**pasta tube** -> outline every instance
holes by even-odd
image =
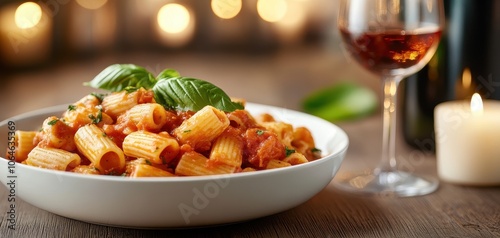
[[[69,151],[73,151],[76,149],[74,141],[74,130],[57,117],[51,116],[46,119],[43,123],[42,130],[38,132],[34,139],[33,143],[41,147],[48,147],[61,149]]]
[[[211,106],[207,106],[193,115],[193,116],[186,120],[177,128],[173,132],[181,144],[190,144],[193,148],[202,150],[210,146],[211,141],[220,135],[229,125],[229,120],[224,112]]]
[[[124,140],[122,145],[124,154],[131,157],[140,158],[144,158],[155,164],[165,164],[169,162],[176,157],[179,152],[179,145],[177,141],[167,133],[163,132],[159,134],[154,133],[145,131],[136,131],[126,136]]]
[[[202,155],[194,151],[190,151],[183,154],[175,170],[175,174],[179,175],[190,176],[208,175],[219,174],[226,174],[233,173],[236,171],[236,167],[224,164],[217,164],[207,163],[208,159]]]
[[[248,111],[244,110],[237,110],[227,114],[230,121],[230,125],[235,128],[239,129],[243,131],[247,130],[249,128],[261,127],[257,122],[255,119]]]
[[[291,147],[291,143],[293,138],[293,126],[290,124],[282,122],[265,122],[261,124],[268,130],[273,132],[277,135],[279,140],[286,146]]]
[[[273,159],[269,161],[266,167],[266,169],[272,169],[286,167],[291,166],[291,164],[287,162],[282,161],[274,159]]]
[[[69,152],[61,149],[51,148],[43,148],[37,146],[28,154],[28,158],[25,160],[26,164],[37,167],[64,171],[69,169],[75,167],[81,163],[81,159],[78,154]]]
[[[283,161],[288,163],[292,165],[295,165],[304,163],[308,162],[307,158],[302,154],[298,152],[294,152],[283,159]]]
[[[17,130],[15,133],[14,137],[14,141],[16,150],[15,159],[16,157],[16,162],[21,162],[27,159],[29,153],[35,146],[33,141],[35,137],[37,132],[33,131],[23,131]]]
[[[232,130],[228,131],[226,130],[223,134],[216,139],[214,143],[209,157],[210,161],[217,163],[220,163],[236,167],[241,167],[242,163],[243,151],[243,147],[244,145],[241,137],[236,131]]]
[[[90,124],[79,128],[74,137],[77,149],[86,157],[90,160],[95,167],[103,174],[119,172],[125,168],[125,157],[122,150],[98,127],[94,124]]]
[[[175,175],[169,172],[155,167],[147,164],[137,164],[132,167],[132,170],[130,174],[130,177],[170,177],[175,176]]]
[[[132,122],[136,125],[138,130],[157,131],[161,129],[166,122],[167,114],[164,108],[160,104],[154,103],[146,103],[144,104],[139,104],[133,107],[127,111],[126,116]]]
[[[139,96],[139,91],[132,92],[122,91],[124,92],[114,93],[105,97],[102,102],[102,107],[104,112],[116,120],[117,117],[136,105],[138,104]]]
[[[308,161],[311,161],[321,157],[320,153],[316,152],[315,147],[315,143],[313,137],[311,133],[307,128],[303,127],[298,127],[294,130],[293,135],[293,139],[291,143],[292,145],[296,150],[298,152],[304,155]]]

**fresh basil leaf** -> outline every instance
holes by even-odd
[[[109,66],[100,73],[91,81],[84,84],[84,85],[111,91],[118,92],[123,90],[128,87],[134,87],[138,88],[143,87],[147,89],[151,89],[157,81],[155,77],[149,72],[145,68],[131,64],[116,64]]]
[[[229,112],[239,109],[244,109],[243,104],[232,102],[229,96],[222,90],[216,86],[208,82],[199,79],[183,77],[176,77],[159,81],[153,88],[154,95],[156,102],[168,109],[182,110],[187,111],[200,111],[204,106],[210,105],[222,111]]]
[[[181,77],[179,72],[173,69],[165,69],[156,77],[158,81],[161,80],[171,78],[177,77]]]

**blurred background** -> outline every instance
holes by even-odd
[[[325,99],[341,101],[326,106],[325,111],[340,114],[347,112],[355,115],[350,117],[332,116],[343,121],[369,116],[380,119],[380,79],[350,59],[342,47],[336,24],[338,0],[42,0],[36,1],[14,0],[0,0],[0,121],[21,113],[55,105],[71,103],[96,90],[82,85],[110,65],[130,63],[143,66],[155,75],[167,68],[177,69],[182,75],[207,80],[223,89],[227,94],[254,102],[304,111],[304,101],[321,91]],[[444,0],[447,19],[442,40],[435,56],[426,67],[403,82],[400,90],[400,127],[408,144],[425,141],[433,142],[433,108],[443,101],[468,99],[475,92],[480,92],[484,98],[500,99],[500,81],[496,78],[500,73],[500,44],[500,0]],[[353,113],[348,110],[363,101],[338,95],[360,95],[347,93],[352,87],[334,88],[346,81],[364,89],[365,104],[363,109]]]
[[[336,24],[337,0],[110,0],[43,0],[37,1],[1,0],[0,5],[0,94],[2,98],[0,109],[0,120],[34,109],[72,102],[95,90],[81,85],[90,80],[108,65],[119,63],[133,63],[144,67],[156,74],[166,68],[177,69],[182,75],[199,78],[212,82],[232,96],[244,98],[252,102],[268,104],[301,110],[302,99],[310,93],[339,81],[366,81],[363,77],[376,78],[345,59],[341,49]],[[367,84],[378,90],[378,80],[369,80]]]

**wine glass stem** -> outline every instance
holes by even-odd
[[[379,165],[375,171],[375,173],[395,171],[396,169],[395,146],[397,108],[396,99],[397,101],[397,91],[398,85],[402,78],[401,76],[383,76],[383,91],[384,95],[383,108],[383,126],[382,157]]]

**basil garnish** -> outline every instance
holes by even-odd
[[[172,78],[159,81],[153,88],[154,95],[156,102],[168,109],[199,111],[208,104],[223,111],[233,111],[239,109],[243,109],[243,105],[231,101],[230,97],[222,90],[209,82],[194,78],[180,77]]]
[[[143,87],[149,89],[153,87],[157,81],[155,77],[149,72],[145,68],[131,64],[114,64],[106,68],[100,73],[91,81],[83,84],[84,85],[107,90],[109,91],[118,92],[123,90],[128,87],[133,87],[138,88]]]
[[[169,78],[180,77],[180,75],[178,71],[171,69],[164,69],[157,77],[158,81]]]
[[[153,89],[155,101],[164,107],[169,110],[199,111],[204,107],[209,105],[226,112],[230,112],[235,110],[244,108],[242,104],[231,101],[230,97],[221,89],[214,85],[206,81],[199,79],[185,77],[181,77],[177,71],[172,69],[167,69],[161,72],[156,78],[150,73],[145,68],[130,64],[114,64],[105,69],[95,77],[92,81],[85,83],[85,85],[115,92],[140,88]]]

